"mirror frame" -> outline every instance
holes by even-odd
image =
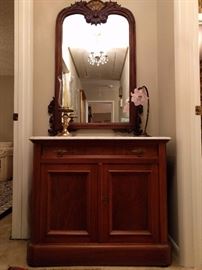
[[[130,92],[136,88],[136,43],[135,24],[135,20],[133,15],[131,11],[123,7],[115,2],[110,1],[104,2],[100,0],[92,0],[88,2],[84,1],[77,2],[68,7],[65,8],[58,14],[56,22],[55,59],[55,95],[50,103],[48,107],[48,111],[50,116],[49,123],[50,124],[49,135],[55,136],[62,129],[61,118],[61,112],[58,105],[59,87],[59,82],[57,78],[62,74],[62,27],[64,19],[68,16],[75,14],[79,14],[83,15],[87,23],[93,24],[95,25],[107,22],[108,16],[113,14],[120,15],[126,18],[129,24],[129,44],[130,48],[129,63],[129,101],[131,98]],[[129,122],[123,123],[119,122],[111,123],[83,123],[71,122],[68,130],[87,129],[95,129],[103,128],[116,130],[123,131],[128,131],[133,130],[137,135],[140,131],[140,125],[139,108],[130,103]]]

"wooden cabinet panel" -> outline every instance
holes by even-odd
[[[80,139],[69,140],[60,138],[62,140],[34,140],[34,175],[32,185],[31,239],[28,248],[28,263],[33,266],[74,265],[151,265],[164,266],[170,263],[171,254],[167,234],[166,177],[166,140],[153,140],[148,138],[144,140],[118,139],[114,140]]]
[[[158,188],[158,169],[157,165],[138,165],[134,164],[130,165],[120,165],[104,165],[103,193],[102,195],[103,219],[105,222],[103,225],[103,241],[118,242],[131,242],[142,243],[157,242],[159,238],[159,228],[158,224],[159,219],[158,196],[159,189]]]
[[[66,158],[71,157],[77,155],[87,156],[88,155],[93,155],[97,156],[99,153],[103,155],[101,156],[108,155],[124,155],[137,157],[150,158],[158,158],[158,143],[153,143],[148,142],[146,146],[143,142],[135,142],[124,140],[124,143],[118,145],[120,146],[116,148],[117,142],[112,140],[104,141],[100,140],[97,142],[93,140],[86,140],[78,142],[73,141],[69,141],[64,145],[61,141],[53,143],[54,145],[50,142],[45,142],[42,152],[42,158],[47,159],[51,159]]]
[[[71,164],[71,166],[65,165],[46,164],[42,166],[41,171],[43,182],[41,182],[44,198],[42,208],[43,231],[41,236],[45,242],[68,242],[95,241],[97,232],[96,230],[97,200],[95,196],[97,189],[97,178],[96,167],[87,165],[79,164],[75,165]]]
[[[55,231],[60,230],[72,232],[73,231],[77,232],[83,231],[87,231],[88,218],[88,213],[89,203],[87,198],[88,192],[87,184],[88,178],[86,174],[90,173],[88,172],[84,173],[66,172],[59,173],[49,172],[48,190],[48,214],[49,220],[48,226],[50,231]]]

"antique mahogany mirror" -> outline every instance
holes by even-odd
[[[116,130],[125,130],[138,129],[138,117],[137,108],[132,104],[130,104],[130,94],[136,86],[136,52],[135,21],[132,13],[127,9],[112,1],[106,2],[99,0],[93,0],[88,2],[84,1],[77,2],[69,7],[65,8],[58,14],[56,24],[55,71],[55,96],[49,105],[50,123],[49,135],[56,135],[61,129],[61,106],[65,106],[71,109],[76,116],[70,123],[70,129],[75,130],[83,128],[108,128]],[[61,100],[61,93],[64,94]]]

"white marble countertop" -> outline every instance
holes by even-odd
[[[88,135],[75,135],[77,136],[72,135],[72,136],[65,137],[63,136],[34,136],[30,137],[30,140],[34,141],[41,140],[171,140],[171,137],[157,136],[131,136],[127,135],[120,136],[114,135],[116,136],[97,135],[90,136]]]

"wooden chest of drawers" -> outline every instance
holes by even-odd
[[[66,265],[170,265],[170,248],[167,237],[166,156],[166,144],[168,138],[155,139],[149,138],[142,139],[128,138],[105,139],[97,138],[92,139],[84,138],[74,138],[58,140],[50,139],[34,139],[34,174],[32,188],[31,233],[31,240],[28,246],[28,263],[33,266]]]

